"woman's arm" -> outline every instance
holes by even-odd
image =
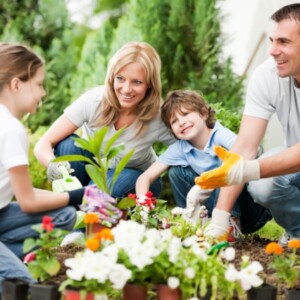
[[[136,182],[136,194],[138,197],[146,194],[149,190],[151,183],[156,179],[164,172],[170,167],[168,166],[157,161],[156,161],[144,172],[139,176]]]
[[[34,153],[39,162],[43,164],[46,168],[50,161],[55,158],[53,151],[53,147],[59,142],[76,131],[79,128],[71,122],[66,116],[67,115],[63,114],[52,124],[46,132],[37,143],[34,148]]]

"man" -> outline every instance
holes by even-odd
[[[205,173],[196,179],[196,183],[205,188],[214,188],[227,185],[240,184],[230,187],[226,187],[221,190],[216,208],[213,212],[211,222],[205,231],[205,236],[221,237],[229,226],[229,213],[239,194],[245,182],[262,178],[271,177],[248,183],[248,190],[254,199],[263,206],[268,208],[278,224],[282,226],[287,233],[278,240],[282,245],[286,245],[289,238],[300,238],[300,172],[300,113],[300,3],[295,3],[281,8],[270,17],[274,24],[270,37],[271,45],[270,53],[272,57],[256,69],[250,81],[248,86],[246,103],[238,137],[229,154],[225,149],[218,148],[216,151],[220,158],[224,160],[223,165],[217,170]],[[264,137],[269,120],[274,113],[276,113],[284,131],[285,141],[285,146],[267,152],[258,160],[251,161],[255,156],[258,145]],[[275,156],[267,157],[274,154]]]

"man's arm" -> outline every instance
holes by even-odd
[[[298,143],[293,146],[275,155],[270,156],[259,160],[260,170],[260,178],[264,178],[282,175],[294,173],[300,171],[300,143]]]
[[[229,223],[230,213],[234,205],[244,186],[244,184],[221,188],[217,204],[212,213],[212,218],[210,224],[206,227],[204,232],[205,236],[215,238],[220,240],[227,239],[229,232]],[[240,154],[248,159],[252,159],[256,156],[258,147],[265,133],[267,127],[268,121],[260,118],[245,116],[243,116],[239,133],[236,141],[231,150],[233,152]]]
[[[243,115],[240,128],[237,139],[232,148],[231,151],[232,152],[240,154],[246,159],[252,159],[256,157],[258,147],[265,133],[269,121],[259,118],[253,117]],[[219,209],[224,210],[230,212],[242,190],[244,186],[244,184],[241,185],[221,188],[220,194],[218,200],[216,207]]]

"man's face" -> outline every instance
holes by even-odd
[[[274,22],[273,30],[272,30],[270,38],[271,44],[270,54],[274,59],[276,63],[277,72],[280,77],[285,77],[290,76],[294,77],[298,84],[299,87],[300,83],[300,23],[298,23],[293,19],[285,19],[278,23]]]

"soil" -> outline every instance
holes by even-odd
[[[276,286],[276,278],[274,272],[268,266],[272,259],[272,255],[266,255],[265,250],[266,245],[270,242],[270,240],[261,238],[256,235],[252,235],[254,236],[249,236],[237,242],[233,246],[236,251],[236,262],[240,261],[242,256],[245,255],[249,256],[251,261],[255,260],[259,261],[262,265],[264,270],[265,278],[265,282]],[[79,251],[83,250],[83,248],[79,246],[70,245],[58,248],[57,256],[60,262],[61,262],[62,268],[58,275],[53,279],[53,282],[59,284],[66,279],[65,272],[66,274],[66,269],[63,262],[66,258],[72,257]],[[278,290],[277,292],[278,296],[277,299],[284,299],[284,286],[277,286]],[[300,287],[300,278],[298,287]],[[287,248],[285,251],[289,251]],[[235,267],[239,267],[237,262],[237,266]],[[300,255],[300,251],[298,254]]]

